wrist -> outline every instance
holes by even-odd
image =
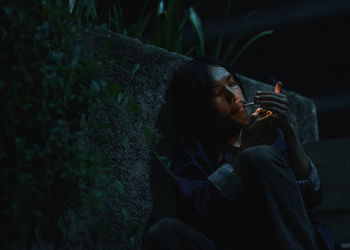
[[[288,121],[284,121],[286,122],[282,122],[280,127],[285,137],[294,137],[295,135],[295,131],[293,125]]]

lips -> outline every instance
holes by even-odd
[[[240,102],[235,102],[233,106],[232,107],[231,114],[236,114],[240,112],[244,112],[245,110],[245,108],[242,102],[238,101]]]

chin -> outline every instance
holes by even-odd
[[[231,117],[231,121],[235,123],[237,123],[242,125],[244,122],[248,120],[248,117],[247,113],[240,113],[242,114],[237,114],[233,117]]]

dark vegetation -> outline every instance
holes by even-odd
[[[107,83],[99,79],[100,62],[93,59],[94,55],[86,55],[83,48],[76,41],[76,35],[87,30],[95,24],[126,35],[135,37],[164,48],[191,56],[206,54],[200,19],[193,7],[182,9],[179,5],[181,1],[159,1],[156,9],[149,12],[140,12],[139,18],[132,27],[124,24],[122,8],[117,1],[109,11],[97,12],[97,2],[93,0],[75,1],[42,0],[29,2],[24,0],[13,1],[5,0],[1,3],[0,16],[1,21],[0,32],[1,51],[0,84],[0,167],[1,208],[0,212],[1,230],[0,249],[31,249],[40,239],[49,242],[56,248],[60,248],[64,230],[69,230],[70,217],[66,215],[67,211],[75,211],[87,205],[93,214],[103,214],[103,200],[107,195],[104,191],[104,186],[107,182],[115,188],[117,212],[122,213],[125,223],[133,224],[128,211],[118,203],[123,195],[123,184],[112,178],[104,153],[88,150],[85,144],[86,138],[93,136],[96,130],[106,128],[109,124],[90,124],[89,115],[93,114],[95,101],[99,98],[114,106],[117,113],[119,109],[129,109],[133,115],[133,119],[137,119],[138,107],[126,97],[117,83]],[[230,52],[226,60],[232,64],[252,42],[273,31],[264,31],[249,39],[238,49],[237,42],[240,38],[239,33],[225,50]],[[186,52],[182,47],[183,31],[186,24],[191,26],[198,42]],[[146,24],[155,26],[153,37],[143,37]],[[131,231],[115,236],[132,244],[133,240]],[[103,217],[96,216],[93,220],[97,228],[103,226]],[[215,56],[220,57],[222,42],[219,38]],[[153,133],[157,137],[157,132],[145,128],[145,134],[155,143],[149,135]],[[98,241],[98,234],[94,239]]]

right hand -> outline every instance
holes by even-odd
[[[274,141],[278,135],[277,130],[278,126],[278,122],[275,115],[270,111],[265,110],[259,107],[254,113],[252,113],[248,120],[243,124],[242,131],[242,140],[241,149],[243,149],[258,145],[271,145]]]

